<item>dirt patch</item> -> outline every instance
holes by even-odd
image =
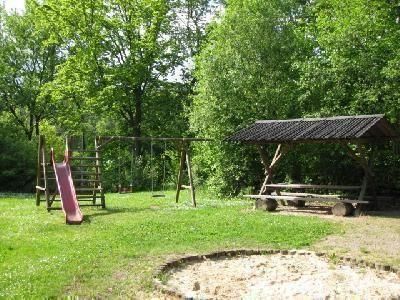
[[[316,244],[312,245],[311,249],[317,251],[323,251],[334,254],[351,256],[360,259],[393,265],[400,267],[400,257],[399,253],[400,245],[400,210],[373,211],[364,216],[354,217],[338,217],[331,214],[330,207],[326,205],[308,205],[303,208],[298,208],[290,206],[284,206],[280,205],[276,213],[295,216],[313,216],[323,218],[342,225],[342,229],[336,234],[331,235]]]
[[[325,238],[321,241],[313,245],[311,248],[317,251],[325,251],[342,255],[347,255],[361,259],[378,262],[384,264],[394,265],[400,268],[400,257],[399,253],[400,245],[400,228],[399,211],[392,211],[388,214],[384,212],[376,212],[376,216],[372,215],[359,217],[339,218],[334,218],[331,220],[342,225],[343,231]]]
[[[394,273],[365,268],[356,267],[340,264],[335,265],[329,262],[327,258],[318,256],[312,253],[307,254],[285,255],[278,254],[245,256],[232,258],[223,258],[192,263],[171,272],[167,285],[188,297],[207,299],[261,299],[265,298],[280,299],[290,298],[294,299],[313,298],[346,298],[351,297],[370,298],[381,298],[400,297],[400,278]]]

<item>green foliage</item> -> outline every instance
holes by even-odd
[[[306,116],[325,116],[385,113],[393,123],[399,124],[399,51],[398,44],[400,19],[398,5],[391,1],[369,1],[365,0],[347,1],[239,1],[231,0],[228,4],[222,18],[212,25],[207,41],[196,61],[196,74],[198,81],[189,114],[190,126],[197,135],[210,137],[220,141],[235,131],[248,125],[258,119],[283,119]],[[197,147],[196,160],[201,178],[217,192],[224,194],[238,193],[242,188],[258,186],[262,175],[261,165],[256,163],[258,155],[253,148],[218,142]],[[310,147],[298,148],[293,154],[287,155],[275,180],[337,183],[352,182],[360,178],[358,168],[356,177],[353,172],[354,164],[338,147]],[[398,158],[391,153],[391,159],[375,160],[375,168],[381,170],[390,163],[392,171]],[[268,148],[270,156],[275,150]]]
[[[83,207],[85,218],[81,226],[68,226],[64,224],[64,217],[61,211],[53,211],[49,213],[42,207],[35,207],[33,197],[1,197],[0,202],[0,226],[2,230],[0,237],[0,298],[61,298],[68,297],[91,298],[95,297],[108,298],[147,298],[137,292],[150,292],[153,288],[151,284],[153,270],[171,254],[212,251],[225,248],[302,248],[335,231],[338,226],[325,220],[314,218],[278,215],[252,210],[249,203],[236,199],[225,201],[219,201],[202,196],[198,199],[199,207],[194,209],[190,206],[190,202],[175,204],[173,191],[167,193],[167,197],[160,199],[152,198],[150,193],[140,193],[120,195],[107,195],[107,210]]]
[[[215,24],[208,38],[207,44],[197,59],[197,80],[196,93],[190,113],[191,128],[197,135],[210,137],[219,140],[236,130],[258,119],[285,118],[295,116],[298,112],[295,89],[298,76],[291,66],[296,53],[300,52],[302,48],[293,28],[295,24],[291,19],[297,8],[296,1],[230,1],[220,22]],[[245,184],[254,183],[254,177],[247,179],[251,170],[255,169],[255,151],[219,142],[210,144],[199,145],[196,161],[209,177],[209,183],[221,192],[231,191],[236,192]]]
[[[28,6],[24,15],[20,15],[16,13],[11,14],[7,14],[0,5],[0,100],[0,110],[8,113],[13,119],[15,124],[22,129],[28,140],[32,139],[34,133],[39,134],[39,129],[40,121],[46,118],[53,113],[48,105],[49,101],[48,97],[40,97],[43,86],[53,78],[55,71],[55,67],[60,61],[60,54],[57,45],[53,44],[43,44],[47,39],[49,35],[49,31],[38,29],[35,25],[35,15],[33,10]]]
[[[27,141],[21,132],[21,129],[15,126],[10,119],[3,114],[0,118],[0,191],[6,191],[31,192],[34,188],[34,183],[36,172],[36,157],[37,153],[35,141]]]
[[[399,122],[399,98],[398,90],[399,76],[398,71],[399,57],[399,50],[397,44],[400,37],[397,5],[390,1],[368,1],[364,0],[348,1],[338,1],[320,1],[309,8],[310,18],[315,21],[308,23],[305,29],[308,37],[313,46],[313,55],[301,64],[300,99],[304,113],[325,115],[361,114],[385,113],[394,122]],[[299,35],[305,35],[303,30]]]

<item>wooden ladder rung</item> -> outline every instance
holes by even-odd
[[[94,172],[82,171],[76,170],[72,170],[72,174],[73,176],[76,175],[92,176],[98,175],[99,176],[101,175],[100,171],[99,173]]]
[[[92,183],[100,182],[100,180],[98,179],[87,179],[77,178],[73,178],[73,181],[76,182],[85,183],[83,182]]]
[[[78,196],[80,195],[77,196],[78,200],[93,199],[93,198],[96,199],[101,199],[102,197],[101,195],[97,194],[95,195],[82,195]]]
[[[89,187],[78,187],[74,190],[76,190],[76,192],[83,191],[102,191],[102,188],[100,187],[91,188]]]
[[[71,165],[72,168],[90,168],[88,167],[92,168],[96,168],[94,167],[98,168],[101,166],[97,165],[93,164],[95,165]],[[71,171],[74,172],[74,170]],[[78,171],[80,170],[75,170]]]

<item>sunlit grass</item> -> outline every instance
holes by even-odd
[[[316,218],[285,216],[252,210],[250,202],[238,199],[220,200],[204,195],[198,196],[198,208],[192,208],[188,199],[176,204],[173,192],[168,192],[166,198],[152,198],[150,193],[118,194],[107,194],[107,209],[82,208],[85,218],[81,226],[68,226],[64,224],[64,217],[61,211],[53,211],[49,213],[42,207],[35,207],[33,195],[0,196],[0,298],[18,297],[53,297],[70,295],[83,296],[119,296],[128,297],[151,291],[151,275],[153,270],[167,255],[190,252],[202,252],[225,248],[284,248],[305,247],[324,236],[334,231],[337,225]]]

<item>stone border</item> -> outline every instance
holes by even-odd
[[[161,281],[160,277],[164,274],[171,270],[187,263],[200,262],[208,259],[225,258],[241,256],[264,255],[280,254],[285,255],[307,255],[314,254],[320,257],[328,257],[336,255],[323,252],[318,252],[302,250],[273,250],[275,249],[265,250],[238,249],[234,250],[219,251],[201,255],[192,255],[182,256],[168,260],[157,268],[156,269],[153,275],[153,282],[155,289],[166,295],[182,299],[186,299],[185,296],[175,289],[166,285]],[[343,264],[350,265],[354,267],[362,267],[395,273],[400,279],[400,268],[394,267],[390,265],[385,265],[378,263],[371,262],[346,256],[340,256],[336,258]]]

